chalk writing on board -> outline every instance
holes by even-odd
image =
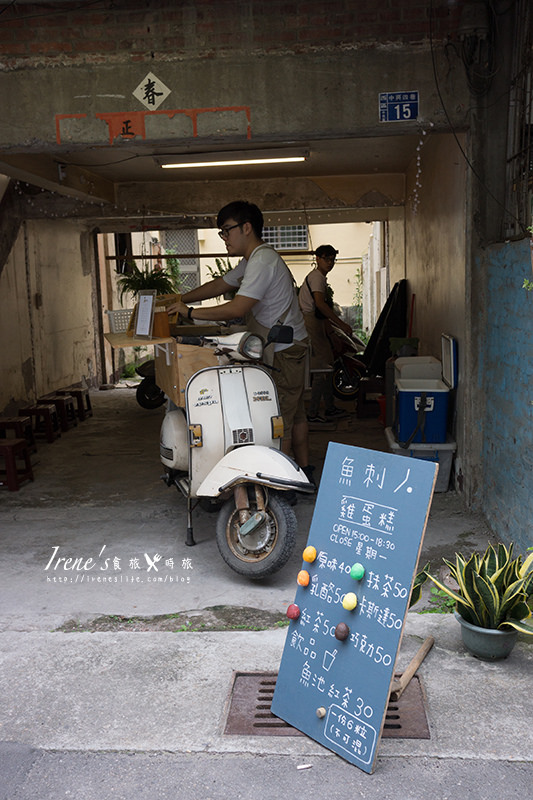
[[[336,705],[332,705],[328,710],[328,714],[325,724],[325,738],[347,752],[355,754],[363,763],[369,763],[372,755],[377,737],[376,729],[363,720]]]
[[[436,464],[330,442],[301,569],[288,631],[272,704],[272,712],[367,772],[372,771],[387,706],[390,687],[408,605],[410,590],[421,544],[436,473]]]

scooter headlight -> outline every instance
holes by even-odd
[[[253,333],[247,333],[241,340],[239,344],[239,353],[247,358],[254,360],[260,360],[263,354],[264,346],[263,338]]]

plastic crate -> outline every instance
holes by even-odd
[[[118,310],[107,310],[106,313],[108,316],[111,333],[125,333],[128,329],[129,323],[134,309],[120,309]]]
[[[426,443],[412,444],[406,449],[402,448],[394,435],[392,430],[389,426],[385,431],[388,446],[391,452],[397,455],[431,461],[439,464],[439,469],[435,485],[435,492],[444,492],[448,491],[453,459],[457,446],[455,441],[449,441],[437,443]]]

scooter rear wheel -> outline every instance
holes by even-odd
[[[216,526],[216,539],[221,556],[232,570],[251,579],[262,579],[276,572],[287,562],[295,547],[297,524],[295,513],[282,493],[270,492],[268,503],[265,509],[267,518],[256,530],[244,537],[240,535],[239,516],[233,497],[225,502],[219,513]],[[255,503],[250,501],[250,510],[253,514],[257,509]]]
[[[356,399],[359,385],[362,375],[355,367],[350,370],[345,369],[342,365],[335,364],[332,376],[333,386],[333,394],[339,399],[347,401]]]

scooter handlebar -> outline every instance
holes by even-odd
[[[204,346],[205,341],[202,337],[192,336],[184,336],[180,335],[174,337],[177,343],[182,344],[198,346]]]

